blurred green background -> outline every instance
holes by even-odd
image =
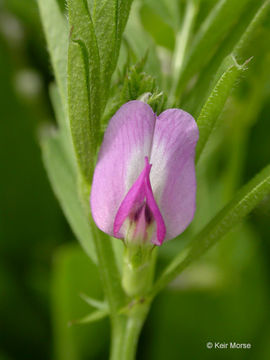
[[[97,269],[82,251],[74,238],[53,194],[43,167],[38,141],[40,127],[54,119],[48,95],[48,86],[53,78],[35,0],[1,0],[0,5],[0,147],[1,181],[0,222],[0,360],[53,360],[108,359],[109,325],[107,319],[95,324],[68,326],[68,322],[81,317],[93,310],[78,297],[80,293],[103,299]],[[138,359],[186,359],[247,359],[270,360],[270,198],[266,198],[247,220],[224,239],[204,258],[189,269],[155,300],[141,337]],[[191,232],[196,231],[225,203],[233,197],[234,191],[270,161],[270,23],[269,16],[261,26],[251,43],[244,58],[254,57],[245,76],[235,88],[212,140],[207,149],[205,158],[198,168],[198,210]],[[132,41],[132,30],[134,35],[134,46],[142,49],[156,43],[155,50],[163,60],[174,47],[173,19],[151,0],[146,0],[133,10],[127,29],[128,40]],[[207,341],[252,343],[251,350],[207,350]],[[182,245],[171,242],[162,248],[158,267],[162,267]],[[216,1],[206,0],[198,16],[198,25]],[[150,52],[146,71],[156,74],[154,54]],[[136,44],[135,26],[148,41]]]

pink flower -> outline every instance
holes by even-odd
[[[191,115],[179,109],[168,109],[156,117],[150,106],[140,101],[130,101],[122,106],[110,120],[100,151],[94,174],[90,201],[93,217],[96,224],[101,230],[112,236],[124,239],[128,242],[133,241],[144,243],[151,242],[156,245],[161,245],[163,241],[171,239],[182,233],[192,220],[195,212],[196,188],[195,168],[194,163],[195,149],[198,138],[198,129],[195,121]]]

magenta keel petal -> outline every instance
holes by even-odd
[[[146,199],[147,204],[155,220],[156,224],[156,234],[153,235],[155,236],[152,236],[152,240],[155,245],[162,245],[163,242],[166,234],[166,227],[161,213],[155,200],[151,186],[150,181],[149,175],[148,175],[145,181],[146,181],[145,185]]]
[[[114,223],[114,236],[119,237],[124,237],[126,234],[120,234],[120,230],[125,220],[130,216],[130,220],[142,206],[145,198],[145,177],[147,176],[149,177],[150,166],[148,162],[143,170],[125,197],[120,206],[115,218]]]
[[[126,238],[129,237],[128,241],[137,241],[144,242],[152,239],[152,242],[157,245],[161,245],[165,237],[166,229],[162,216],[154,198],[149,177],[151,168],[147,156],[145,159],[145,167],[131,188],[121,204],[115,218],[114,225],[114,236]],[[125,221],[127,222],[125,228],[122,228]]]

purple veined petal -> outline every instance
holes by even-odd
[[[150,156],[151,147],[155,125],[156,117],[150,106],[140,101],[130,101],[122,106],[111,119],[104,136],[93,178],[90,201],[92,213],[95,222],[100,229],[114,237],[113,227],[114,221],[119,208],[124,198],[143,170],[145,166],[145,156]]]
[[[145,167],[125,197],[120,206],[115,218],[114,225],[114,237],[124,237],[124,233],[128,231],[125,227],[123,231],[122,227],[126,219],[130,220],[128,226],[133,223],[135,226],[135,230],[132,236],[136,237],[136,233],[140,234],[141,240],[151,240],[146,238],[146,232],[151,225],[147,220],[151,223],[155,222],[155,229],[151,236],[152,242],[157,245],[161,245],[165,237],[166,229],[162,215],[155,200],[150,183],[150,174],[151,166],[149,163],[148,157],[145,157]],[[138,219],[132,219],[136,213]],[[146,211],[150,213],[147,217]],[[150,219],[146,218],[150,215]],[[120,231],[122,228],[122,234]]]
[[[155,129],[150,160],[152,167],[150,175],[150,179],[154,195],[164,220],[166,227],[166,236],[165,241],[171,239],[182,233],[192,220],[195,212],[196,204],[196,184],[194,158],[195,156],[195,149],[198,138],[198,130],[196,122],[190,114],[178,109],[169,109],[160,114],[156,121]]]

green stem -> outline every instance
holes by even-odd
[[[141,303],[139,300],[128,313],[124,315],[119,315],[115,323],[112,334],[113,335],[112,339],[111,354],[110,360],[135,360],[137,346],[141,330],[145,321],[150,306],[149,302]]]
[[[114,321],[112,321],[111,339],[110,360],[120,360],[122,357],[124,338],[125,333],[127,324],[127,317],[123,315],[121,316],[115,317]]]
[[[112,316],[112,327],[111,360],[131,360],[135,358],[137,345],[140,333],[148,312],[150,306],[150,302],[146,300],[145,296],[149,291],[152,285],[157,249],[155,248],[143,249],[147,252],[145,254],[140,247],[134,246],[126,248],[124,259],[122,283],[126,293],[130,295],[130,301],[128,305],[124,307],[114,316]]]
[[[178,81],[186,54],[188,47],[188,45],[192,31],[193,26],[198,7],[198,2],[193,0],[187,2],[184,19],[183,24],[180,30],[176,36],[176,45],[175,50],[172,61],[172,67],[173,81],[171,89],[171,97],[174,97]]]
[[[148,312],[149,306],[147,305],[140,305],[140,313],[136,313],[130,316],[127,321],[126,331],[124,339],[123,354],[123,360],[131,360],[135,359],[136,352],[139,336]]]

